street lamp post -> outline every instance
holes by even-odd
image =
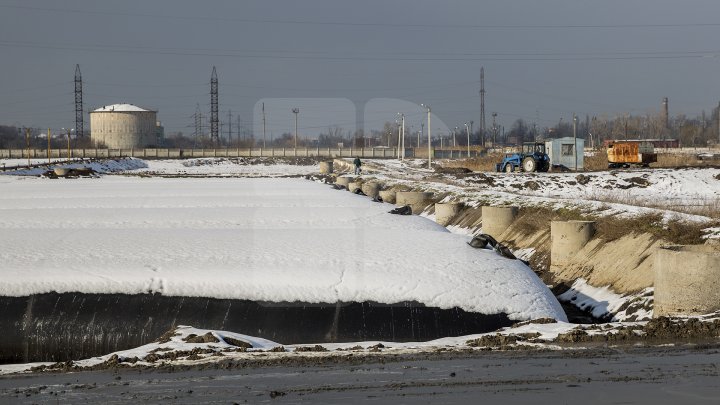
[[[575,171],[577,171],[578,165],[577,150],[577,117],[573,112],[573,132],[574,144],[573,151],[575,163],[574,166]]]
[[[470,158],[470,131],[468,123],[464,123],[466,129],[467,137],[467,157]]]
[[[292,111],[295,115],[295,138],[294,136],[295,149],[297,149],[298,129],[298,120],[299,108],[293,108]]]
[[[457,125],[453,130],[453,147],[455,147],[457,146],[456,141],[456,133],[458,129]]]
[[[404,113],[397,113],[401,119],[399,127],[398,138],[398,158],[403,161],[404,158],[405,150],[405,120]]]
[[[427,116],[428,138],[428,169],[431,169],[432,152],[431,149],[431,110],[430,106],[425,105],[421,103],[421,107],[425,108],[427,111]]]
[[[495,112],[492,113],[493,121],[493,148],[497,148],[496,147],[497,130],[496,121],[497,113]]]

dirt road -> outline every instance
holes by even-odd
[[[40,374],[0,378],[0,403],[188,403],[344,403],[446,403],[469,404],[479,400],[505,404],[572,403],[580,401],[584,404],[636,403],[670,404],[720,403],[720,351],[717,346],[601,348],[589,350],[533,352],[521,351],[502,352],[446,353],[406,357],[388,357],[384,363],[366,363],[343,360],[305,366],[277,366],[242,368],[230,362],[220,362],[210,367],[181,370],[144,370],[122,369],[74,373]]]

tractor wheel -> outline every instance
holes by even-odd
[[[514,169],[513,165],[511,163],[507,163],[505,167],[505,171],[506,173],[510,173],[514,171],[513,169]]]
[[[523,160],[522,165],[522,167],[524,172],[535,172],[537,167],[537,164],[535,160],[531,157],[527,157]]]

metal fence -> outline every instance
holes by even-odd
[[[229,148],[195,149],[141,148],[133,149],[53,149],[49,150],[43,149],[0,149],[0,158],[9,159],[50,159],[87,158],[91,159],[131,157],[149,159],[211,158],[215,157],[226,158],[249,157],[310,157],[333,158],[356,157],[367,158],[397,158],[398,154],[397,148],[353,148]],[[468,154],[467,150],[462,148],[434,148],[431,152],[434,158],[452,159],[467,158]],[[428,148],[406,148],[404,158],[427,158]],[[478,149],[472,149],[469,154],[475,158],[481,153]]]

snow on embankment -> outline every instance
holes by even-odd
[[[0,256],[1,296],[25,296],[49,292],[116,293],[132,294],[155,293],[172,296],[192,296],[239,299],[258,301],[323,303],[372,301],[387,304],[412,301],[439,308],[458,307],[466,311],[490,314],[506,313],[513,321],[547,317],[567,319],[554,296],[523,262],[506,259],[488,250],[476,250],[466,245],[467,237],[452,234],[425,218],[397,216],[386,213],[392,206],[304,180],[284,179],[173,179],[106,177],[68,181],[36,179],[5,182],[0,200]]]
[[[60,167],[65,168],[88,168],[93,170],[97,173],[111,173],[136,170],[142,169],[147,167],[147,163],[141,159],[129,158],[123,159],[109,159],[105,160],[72,162],[60,161],[56,161],[46,166],[4,172],[0,172],[0,174],[8,175],[29,176],[40,176],[50,168]],[[16,160],[5,160],[9,165],[13,163],[19,165],[27,163],[27,161],[14,159]]]

